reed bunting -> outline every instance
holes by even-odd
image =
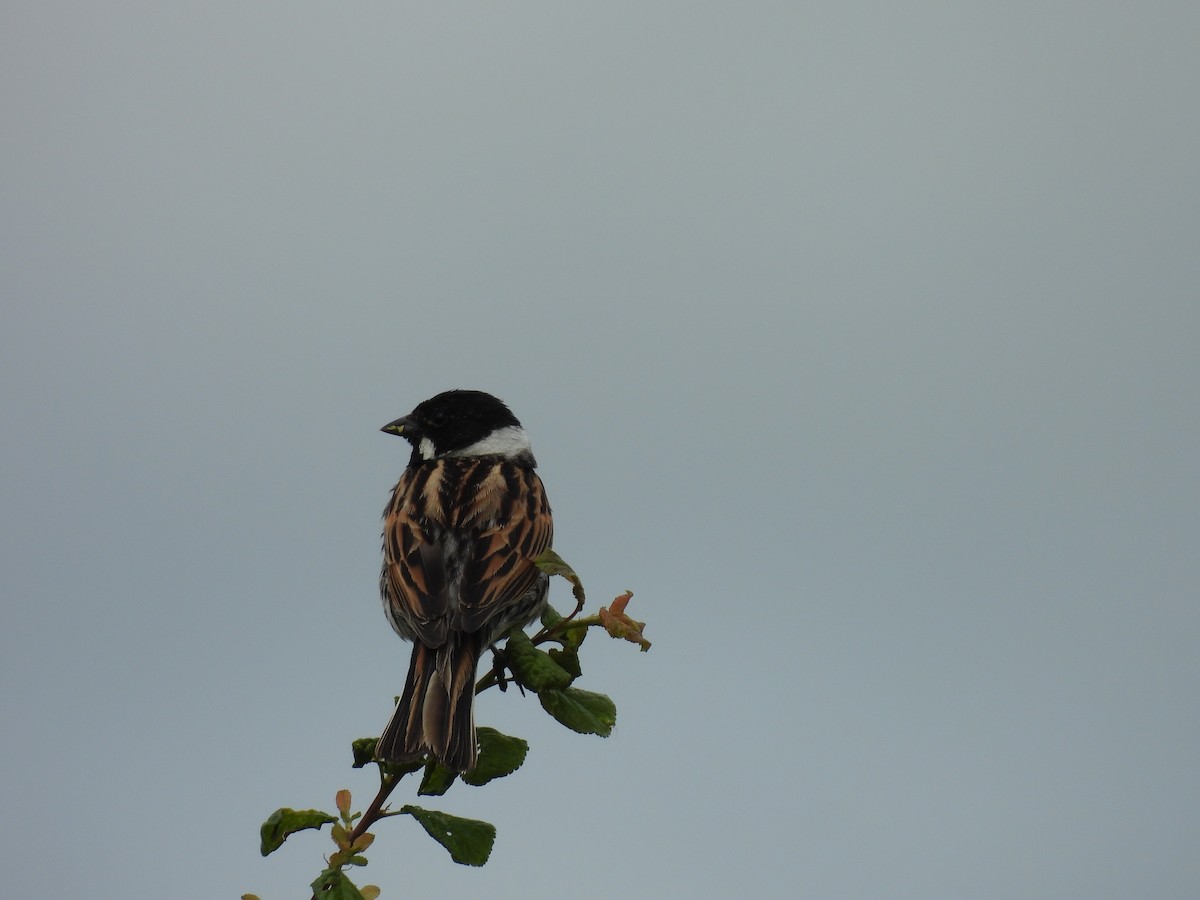
[[[403,437],[412,444],[412,454],[384,514],[381,590],[384,608],[394,630],[414,645],[404,691],[376,749],[377,758],[400,763],[431,755],[452,771],[465,772],[475,765],[477,750],[473,711],[477,663],[483,651],[514,626],[525,626],[538,617],[546,602],[548,578],[532,561],[552,543],[551,511],[528,438],[519,421],[502,401],[482,391],[451,390],[420,403],[411,413],[383,426],[382,431]]]

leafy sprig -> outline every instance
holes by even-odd
[[[345,872],[350,868],[367,866],[366,853],[376,838],[370,829],[384,818],[409,815],[461,865],[483,866],[490,856],[497,832],[492,824],[410,804],[391,810],[387,802],[403,778],[421,772],[417,796],[443,796],[457,780],[476,788],[513,773],[524,764],[529,748],[528,742],[487,727],[477,728],[479,751],[476,766],[466,773],[451,772],[432,758],[398,765],[375,758],[377,737],[352,741],[353,768],[377,766],[379,790],[364,812],[353,812],[350,790],[339,790],[335,797],[336,815],[320,810],[277,809],[260,828],[260,849],[263,857],[277,851],[290,835],[331,825],[330,836],[337,848],[326,860],[326,867],[311,884],[314,900],[376,900],[381,890],[373,884],[358,888]],[[544,710],[571,731],[608,737],[616,724],[616,706],[607,695],[574,687],[574,682],[583,675],[579,652],[590,629],[601,628],[612,637],[637,643],[644,652],[651,646],[643,633],[646,624],[632,620],[624,611],[633,593],[627,592],[592,616],[580,617],[585,601],[584,587],[576,572],[556,553],[549,549],[535,561],[542,571],[568,579],[577,605],[567,617],[547,606],[541,618],[541,628],[533,636],[514,628],[496,653],[497,663],[476,684],[476,694],[495,686],[504,691],[510,683],[537,695]],[[259,900],[254,894],[244,894],[241,900]]]

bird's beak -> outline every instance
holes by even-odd
[[[416,432],[416,426],[414,421],[408,416],[404,416],[393,421],[383,426],[380,430],[386,433],[401,436],[409,436]]]

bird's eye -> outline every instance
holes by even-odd
[[[443,410],[436,410],[429,415],[428,419],[429,425],[435,428],[440,428],[446,425],[448,420],[448,414]]]

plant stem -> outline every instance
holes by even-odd
[[[350,835],[351,843],[368,830],[370,826],[387,814],[383,810],[384,804],[403,776],[384,774],[381,777],[381,786],[376,796]]]

